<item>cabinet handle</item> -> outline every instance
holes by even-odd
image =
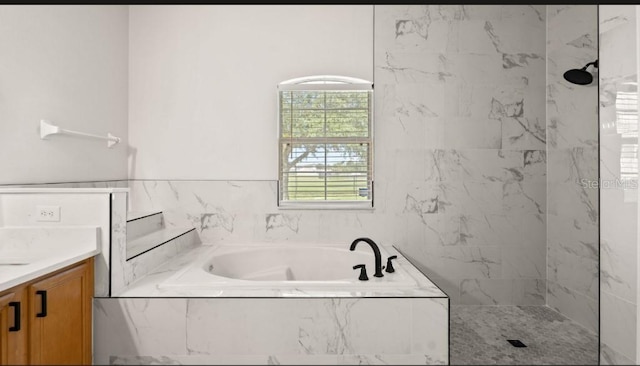
[[[47,291],[45,290],[38,290],[37,292],[36,290],[36,295],[41,295],[41,312],[36,314],[36,317],[46,317],[47,315]]]
[[[19,302],[10,302],[9,305],[10,307],[14,307],[14,326],[8,328],[10,332],[15,332],[20,331],[21,327],[21,303]]]

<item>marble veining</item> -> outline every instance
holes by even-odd
[[[200,231],[221,229],[233,234],[234,229],[235,215],[224,212],[224,209],[222,209],[217,213],[205,213],[201,214],[200,219]]]
[[[270,361],[288,364],[357,364],[362,362],[404,364],[446,364],[448,357],[448,302],[443,299],[277,299],[270,298],[252,299],[157,299],[124,298],[120,299],[97,299],[95,363],[150,363],[154,362],[200,364],[263,364]],[[169,311],[173,316],[166,320]],[[374,316],[377,322],[369,321]],[[375,316],[383,312],[384,317]]]
[[[301,215],[275,214],[267,214],[265,218],[266,224],[266,231],[272,230],[276,230],[280,228],[285,228],[297,234],[299,230],[299,223]]]
[[[548,305],[592,331],[597,331],[598,267],[598,191],[587,184],[598,180],[598,159],[597,152],[598,130],[597,89],[596,85],[582,86],[569,83],[563,77],[563,73],[569,69],[578,68],[598,58],[597,41],[597,10],[595,6],[584,6],[548,5],[547,10],[548,19],[547,30],[547,127],[548,133],[547,168],[547,283],[547,299]]]

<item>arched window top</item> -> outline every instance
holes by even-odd
[[[290,79],[282,82],[278,85],[279,89],[284,90],[317,89],[338,89],[361,90],[372,89],[373,85],[371,81],[358,78],[335,75],[316,75],[314,76],[308,76]]]

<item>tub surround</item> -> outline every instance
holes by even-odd
[[[183,235],[187,234],[195,228],[168,228],[156,231],[135,239],[129,239],[129,233],[131,226],[128,220],[127,227],[127,245],[126,256],[127,260],[133,259],[172,241]]]
[[[101,250],[98,227],[68,226],[70,227],[0,227],[0,278],[0,292],[76,263],[99,254]],[[25,264],[12,264],[14,263],[27,263]]]
[[[149,273],[113,296],[120,297],[296,297],[317,297],[321,298],[332,297],[408,297],[447,298],[447,295],[443,292],[418,270],[398,251],[392,247],[381,247],[389,255],[398,255],[394,266],[404,273],[387,273],[381,278],[370,277],[370,281],[358,281],[358,271],[352,271],[353,282],[331,285],[331,281],[326,283],[306,284],[280,286],[273,281],[236,281],[231,285],[223,282],[216,285],[205,285],[209,275],[203,270],[198,271],[201,260],[214,253],[234,252],[240,249],[273,247],[275,244],[220,246],[202,245],[182,253]],[[404,274],[408,277],[399,282],[398,277]],[[373,264],[373,256],[370,263],[366,263],[368,267]]]
[[[157,299],[143,298],[95,299],[95,342],[94,363],[101,364],[299,364],[448,364],[448,300],[441,298],[295,298],[173,298]]]
[[[134,257],[129,257],[130,251],[128,247],[135,239],[137,234],[141,236],[137,239],[148,237],[144,233],[150,232],[152,237],[155,233],[160,233],[173,230],[165,228],[163,214],[147,215],[140,217],[134,211],[133,216],[134,220],[129,220],[128,213],[128,193],[121,192],[112,195],[111,214],[111,249],[110,296],[114,296],[124,290],[129,285],[137,280],[146,276],[149,272],[183,252],[200,244],[200,240],[194,229],[179,229],[182,234],[166,242],[161,238],[155,238],[155,241],[146,247],[146,251],[139,253]]]
[[[264,250],[278,245],[261,243],[253,245],[201,245],[184,252],[130,284],[114,297],[95,299],[95,343],[94,362],[98,364],[143,364],[164,363],[211,364],[448,364],[449,298],[393,247],[380,247],[383,255],[397,255],[394,265],[397,271],[368,281],[358,281],[358,271],[348,272],[353,279],[347,288],[343,280],[311,284],[307,281],[291,288],[277,281],[235,281],[232,286],[207,286],[197,282],[209,276],[202,267],[212,254],[236,253],[252,249]],[[358,255],[348,251],[347,243],[340,247],[357,260],[367,259],[373,265],[373,255]],[[306,248],[309,244],[278,244],[282,247]],[[188,275],[197,268],[196,277]]]
[[[194,226],[202,242],[229,245],[252,243],[293,243],[307,245],[327,243],[345,243],[345,249],[356,237],[367,236],[384,246],[396,246],[453,298],[459,299],[457,289],[449,287],[437,274],[446,273],[460,277],[503,277],[502,264],[507,263],[505,275],[517,274],[523,277],[514,282],[510,279],[496,280],[494,284],[507,287],[493,289],[502,294],[500,299],[521,304],[544,303],[544,284],[538,279],[530,278],[544,273],[544,266],[535,265],[545,255],[544,247],[538,247],[536,243],[544,244],[544,232],[539,220],[532,218],[528,225],[517,224],[517,216],[488,216],[496,232],[483,234],[483,241],[477,236],[467,238],[468,242],[476,241],[479,245],[447,245],[451,236],[443,231],[454,230],[459,234],[459,223],[438,221],[444,214],[425,213],[422,208],[409,204],[404,212],[406,199],[398,185],[376,180],[376,211],[279,211],[275,203],[277,181],[145,181],[131,180],[130,206],[137,211],[162,210],[167,226],[177,227]],[[523,168],[529,175],[543,174],[545,165],[532,161]],[[481,298],[487,295],[471,281],[468,296]],[[480,222],[467,222],[467,230],[480,230]],[[523,162],[514,154],[507,156],[514,166]],[[535,160],[534,154],[527,154],[528,158]],[[503,168],[495,167],[496,175]],[[421,250],[419,256],[412,248]],[[505,262],[499,260],[504,254]],[[427,266],[421,258],[428,260]],[[488,245],[497,242],[501,245]]]

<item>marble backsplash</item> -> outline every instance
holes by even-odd
[[[420,189],[403,193],[389,187],[393,185],[376,181],[376,200],[382,203],[371,211],[312,211],[278,210],[276,203],[276,181],[137,181],[133,180],[129,182],[131,208],[136,211],[151,211],[162,210],[167,227],[195,226],[201,242],[211,244],[220,243],[229,244],[281,242],[343,244],[347,247],[354,238],[362,236],[370,237],[382,245],[396,245],[402,249],[417,248],[419,256],[413,256],[418,266],[446,291],[456,293],[446,286],[448,279],[459,278],[464,292],[458,299],[467,303],[496,301],[523,304],[544,302],[544,246],[544,226],[533,207],[522,222],[515,217],[498,212],[488,216],[492,225],[483,225],[470,214],[457,211],[448,198],[449,212],[431,213],[418,207]],[[498,207],[502,207],[505,203],[497,202]],[[484,293],[489,286],[489,294]]]

